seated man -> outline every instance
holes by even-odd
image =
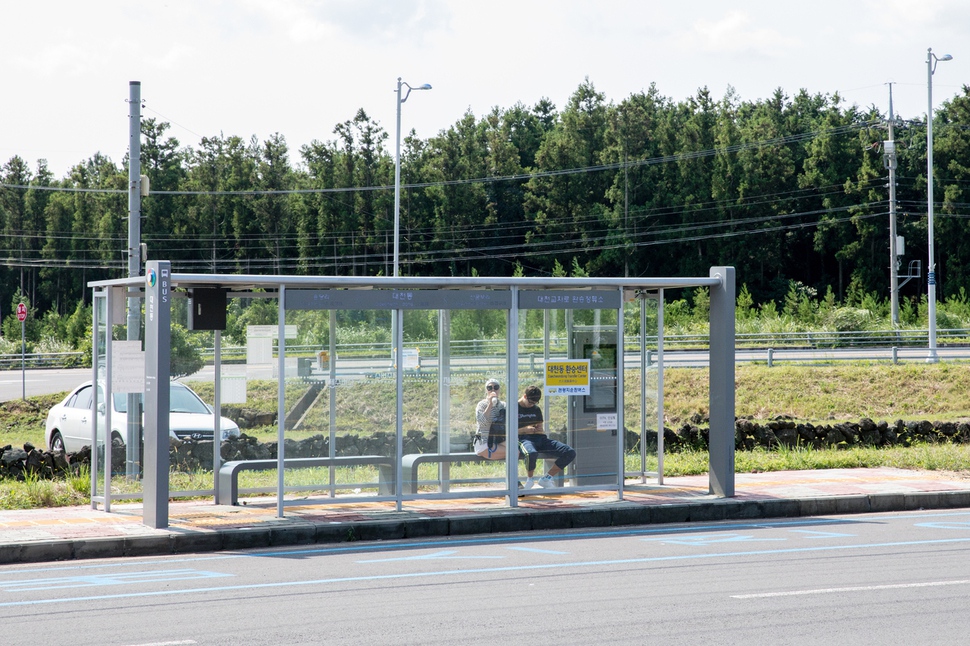
[[[538,479],[538,483],[542,488],[555,487],[554,477],[576,458],[576,451],[566,444],[553,440],[546,435],[543,426],[543,418],[541,408],[537,405],[541,398],[541,389],[535,385],[526,387],[523,395],[518,401],[518,429],[520,450],[527,456],[527,479],[523,486],[524,490],[532,488],[535,482],[533,478],[539,453],[552,453],[557,455],[554,466],[550,468],[547,474]]]

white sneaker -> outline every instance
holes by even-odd
[[[538,481],[538,486],[545,488],[552,488],[556,486],[554,479],[548,474],[541,477]]]
[[[533,478],[532,477],[528,477],[525,482],[522,488],[527,490],[533,488],[533,487],[535,483]],[[541,478],[540,480],[540,485],[541,483]]]

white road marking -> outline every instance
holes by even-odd
[[[782,597],[851,592],[863,592],[883,590],[932,587],[970,584],[970,580],[925,582],[902,584],[892,584],[836,588],[826,588],[806,590],[796,590],[780,592],[731,595],[731,598],[740,599],[748,599]]]

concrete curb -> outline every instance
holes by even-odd
[[[19,542],[0,545],[0,564],[49,562],[101,558],[134,557],[271,548],[291,546],[398,540],[468,535],[682,523],[728,521],[939,509],[970,508],[970,491],[942,491],[938,492],[889,493],[792,499],[779,498],[750,500],[722,499],[649,505],[619,502],[606,505],[554,510],[510,509],[489,513],[460,513],[450,516],[344,522],[314,522],[294,517],[271,525],[212,530],[176,528],[164,533],[149,535]]]

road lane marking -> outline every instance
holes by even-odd
[[[528,552],[533,553],[537,553],[557,555],[563,555],[568,554],[568,552],[562,551],[533,548],[511,546],[506,549],[512,550]]]
[[[921,523],[917,523],[913,526],[919,527],[923,527],[937,529],[959,529],[961,530],[970,529],[970,521],[964,522],[943,522]]]
[[[758,593],[735,595],[731,595],[731,598],[740,599],[749,599],[827,594],[850,592],[864,592],[886,590],[962,585],[970,584],[970,580],[957,580],[955,581],[946,581],[924,582],[901,584],[891,584],[834,588],[827,588],[764,593]]]
[[[0,582],[0,589],[4,592],[16,592],[103,586],[192,580],[233,576],[229,574],[205,571],[183,569],[181,570],[165,570],[146,572],[118,573],[86,575],[70,577],[54,577],[50,578],[6,581]]]
[[[775,538],[771,537],[761,538],[756,538],[750,535],[736,534],[719,534],[717,535],[705,535],[680,537],[672,539],[666,538],[645,538],[640,540],[652,542],[660,542],[666,544],[674,544],[698,546],[704,546],[721,543],[740,542],[786,541],[786,538]]]
[[[471,558],[467,555],[463,555],[455,556],[457,550],[449,550],[436,552],[430,554],[400,557],[393,557],[378,559],[357,560],[356,563],[379,563],[384,562],[407,561],[437,560],[454,559],[466,559]],[[504,558],[500,556],[480,556],[476,555],[475,558]]]
[[[856,534],[852,534],[829,532],[823,532],[808,530],[790,530],[791,532],[796,533],[805,534],[807,538],[848,538],[857,536]]]
[[[272,551],[254,551],[226,554],[222,553],[180,557],[161,557],[157,560],[119,560],[115,562],[86,565],[48,565],[26,568],[14,565],[0,567],[0,585],[4,577],[27,573],[87,570],[105,568],[143,567],[157,564],[161,558],[168,564],[252,558],[285,558],[293,556],[303,556],[373,552],[378,551],[405,550],[447,546],[451,547],[524,543],[595,538],[615,538],[657,535],[674,535],[697,531],[745,529],[788,528],[797,527],[865,524],[869,521],[859,517],[834,517],[754,522],[727,522],[715,524],[674,527],[656,527],[616,530],[548,533],[540,536],[498,536],[490,535],[478,538],[407,541],[392,543],[377,542],[368,544],[356,543],[349,545],[291,549],[285,548]],[[910,521],[914,518],[950,518],[970,515],[970,512],[956,511],[915,514],[877,514],[881,517]]]
[[[870,550],[875,548],[965,544],[970,542],[970,538],[964,538],[860,544],[837,546],[822,546],[741,552],[713,553],[589,561],[563,562],[544,564],[528,564],[516,566],[485,567],[419,572],[336,577],[323,579],[282,581],[201,588],[171,589],[126,593],[95,595],[84,597],[62,597],[0,602],[0,608],[31,605],[79,603],[123,599],[147,598],[177,595],[201,594],[250,590],[289,588],[300,586],[319,586],[350,583],[366,583],[451,576],[466,577],[471,574],[486,574],[551,570],[559,571],[570,568],[596,567],[660,563],[676,561],[709,560],[823,552],[836,552],[854,550]]]

